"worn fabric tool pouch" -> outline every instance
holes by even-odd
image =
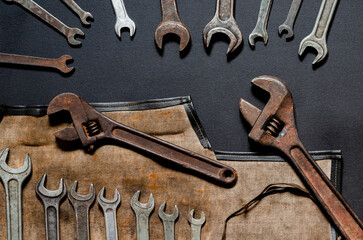
[[[46,187],[50,190],[58,189],[60,178],[65,178],[68,189],[76,179],[78,183],[78,193],[86,195],[92,182],[98,192],[102,187],[106,187],[106,198],[112,199],[116,188],[120,191],[122,201],[117,213],[117,225],[120,239],[136,239],[135,216],[130,206],[130,199],[137,190],[141,190],[140,202],[147,202],[151,192],[155,197],[155,209],[150,219],[150,239],[163,239],[163,225],[156,211],[165,200],[167,204],[165,212],[170,214],[176,204],[179,209],[179,218],[175,226],[175,239],[190,239],[190,228],[187,218],[190,211],[195,208],[195,218],[199,218],[202,211],[206,214],[206,222],[202,230],[202,239],[215,240],[222,238],[226,218],[256,196],[268,185],[274,183],[291,183],[303,186],[291,167],[278,156],[262,156],[250,153],[213,152],[189,97],[176,98],[138,102],[99,104],[91,104],[109,117],[124,124],[214,159],[218,159],[236,169],[239,176],[237,184],[231,188],[226,188],[216,185],[196,176],[191,175],[159,159],[151,158],[120,146],[106,145],[99,148],[92,155],[87,153],[81,148],[68,149],[60,148],[52,134],[56,131],[62,129],[68,124],[52,125],[46,114],[46,107],[2,107],[0,149],[10,148],[8,166],[16,168],[21,166],[28,152],[32,161],[32,174],[23,189],[23,239],[45,239],[44,207],[35,194],[35,185],[44,173],[48,173]],[[226,230],[226,239],[310,239],[336,239],[335,231],[311,199],[291,193],[282,192],[265,197],[247,213],[229,220]],[[339,151],[312,152],[314,158],[339,190],[341,156]],[[60,225],[61,239],[76,239],[75,214],[69,202],[66,198],[60,208]],[[96,200],[90,211],[90,239],[106,239],[105,224],[103,213]],[[6,216],[4,187],[0,187],[0,240],[6,240]]]

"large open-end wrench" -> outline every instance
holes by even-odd
[[[85,36],[84,35],[84,34],[80,29],[76,28],[71,28],[66,25],[33,1],[31,0],[6,0],[4,1],[11,2],[15,2],[22,6],[24,8],[28,10],[41,19],[53,27],[65,36],[70,44],[73,45],[78,45],[82,42],[75,40],[75,35]]]
[[[237,179],[237,172],[232,168],[221,163],[175,145],[139,131],[112,120],[97,111],[77,95],[70,93],[64,93],[57,96],[50,102],[47,112],[50,115],[62,111],[68,111],[73,121],[72,126],[56,132],[55,136],[58,140],[71,142],[80,140],[83,146],[87,147],[89,150],[93,150],[97,141],[99,144],[108,144],[103,140],[112,140],[133,148],[174,163],[182,167],[204,175],[220,183],[227,184],[235,183]]]
[[[242,33],[233,15],[234,11],[234,0],[217,0],[216,5],[216,9],[215,14],[211,21],[206,25],[203,31],[203,38],[205,46],[208,48],[213,34],[218,33],[223,33],[229,37],[230,41],[228,49],[226,54],[233,52],[239,47],[243,40]]]
[[[154,209],[154,199],[152,194],[151,193],[149,199],[148,203],[144,204],[139,202],[140,191],[137,191],[133,196],[131,199],[130,204],[135,214],[136,218],[137,236],[137,240],[149,240],[149,218],[151,214]]]
[[[136,28],[134,21],[132,21],[128,15],[125,7],[124,0],[111,0],[116,16],[116,18],[115,31],[118,37],[121,38],[121,29],[125,27],[128,28],[129,28],[131,38],[134,35]]]
[[[312,47],[317,51],[317,55],[313,63],[314,64],[319,62],[325,58],[328,52],[326,40],[328,30],[338,2],[338,0],[323,0],[312,32],[306,37],[301,41],[298,52],[300,56],[301,56],[307,47]]]
[[[88,18],[93,19],[93,17],[91,13],[85,11],[81,8],[80,7],[74,0],[62,0],[65,4],[75,12],[79,17],[81,21],[84,25],[90,25],[89,21],[88,23],[87,20]]]
[[[162,19],[156,30],[155,29],[154,38],[156,43],[159,48],[162,49],[163,36],[169,33],[174,33],[180,37],[180,51],[184,50],[187,46],[190,40],[190,33],[186,26],[182,22],[179,16],[176,3],[176,0],[161,0]]]
[[[22,185],[25,179],[30,175],[32,167],[31,166],[31,160],[28,153],[26,156],[23,166],[17,169],[10,168],[6,162],[9,151],[9,149],[7,148],[0,153],[0,178],[4,186],[5,190],[6,199],[7,221],[7,228],[8,240],[22,240]]]
[[[107,240],[118,240],[117,224],[116,217],[116,211],[121,201],[120,192],[116,189],[115,191],[114,198],[111,200],[104,198],[104,188],[102,188],[98,195],[98,200],[99,204],[103,210],[103,212],[105,217],[106,231]]]
[[[363,239],[362,223],[358,217],[350,207],[341,194],[336,189],[321,169],[312,158],[299,139],[295,123],[294,110],[292,96],[285,83],[281,80],[275,77],[269,76],[261,76],[252,80],[252,84],[266,91],[270,94],[270,98],[266,106],[262,111],[246,101],[241,99],[239,104],[241,113],[247,121],[252,127],[249,137],[260,144],[276,148],[282,152],[288,159],[303,182],[320,205],[322,211],[328,215],[346,239]]]
[[[286,31],[287,35],[286,34],[286,39],[293,37],[294,33],[293,29],[295,20],[301,4],[302,2],[302,0],[293,0],[288,14],[286,19],[284,23],[279,26],[278,31],[280,35],[285,31]]]
[[[165,210],[166,203],[164,202],[160,207],[158,211],[158,214],[163,223],[164,233],[164,240],[174,240],[175,234],[174,228],[175,222],[177,219],[179,215],[179,213],[177,205],[175,205],[174,210],[175,211],[171,214],[167,214],[164,212]]]
[[[73,185],[71,187],[68,193],[68,198],[70,202],[74,209],[76,218],[76,222],[77,240],[89,240],[89,210],[95,199],[95,190],[93,184],[91,184],[89,192],[87,195],[81,195],[76,192],[78,182],[76,180]]]
[[[264,44],[266,45],[268,40],[267,25],[273,1],[274,0],[262,0],[261,3],[257,22],[255,27],[251,34],[249,36],[249,42],[251,46],[255,46],[255,39],[259,37],[263,39]]]
[[[42,202],[44,206],[45,217],[46,233],[46,240],[58,240],[60,239],[59,235],[60,231],[59,216],[59,211],[60,205],[66,195],[67,191],[65,182],[63,178],[61,178],[59,188],[53,191],[46,189],[45,186],[46,174],[44,174],[41,179],[37,182],[36,187],[36,193]]]
[[[72,60],[72,57],[68,55],[64,55],[57,59],[42,58],[38,57],[19,55],[12,54],[0,53],[0,63],[27,65],[45,67],[55,68],[64,73],[68,73],[72,71],[75,67],[69,67],[65,64],[68,60]]]
[[[201,218],[199,219],[195,219],[194,216],[194,210],[195,209],[191,210],[188,216],[188,220],[191,226],[191,240],[200,240],[201,238],[201,229],[203,225],[205,222],[205,215],[203,211],[201,214]]]

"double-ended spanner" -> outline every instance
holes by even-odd
[[[84,25],[90,25],[90,24],[87,20],[88,18],[93,19],[93,17],[91,13],[85,11],[73,0],[62,0],[68,7],[78,15],[81,21]]]
[[[320,205],[322,211],[332,220],[343,236],[347,239],[363,239],[362,223],[351,208],[310,155],[301,142],[298,136],[295,121],[293,102],[291,94],[285,83],[281,80],[275,77],[269,76],[261,76],[252,80],[252,84],[266,91],[270,94],[270,98],[266,106],[262,111],[241,98],[239,105],[241,113],[246,120],[252,127],[249,138],[263,145],[273,147],[282,152],[287,158],[307,188]]]
[[[203,31],[203,37],[204,43],[207,48],[209,47],[212,36],[216,33],[223,33],[229,37],[230,41],[228,48],[227,53],[228,54],[234,51],[239,47],[243,40],[242,33],[233,15],[234,13],[234,0],[217,0],[216,5],[216,9],[215,14],[211,21],[206,25]]]
[[[288,14],[286,19],[284,23],[279,26],[278,31],[281,36],[284,33],[282,32],[286,32],[286,39],[292,38],[294,34],[294,33],[293,29],[295,20],[301,4],[302,2],[302,0],[293,0]]]
[[[257,38],[262,38],[265,45],[266,45],[268,40],[267,25],[273,1],[274,0],[262,0],[261,3],[257,22],[255,27],[251,34],[249,36],[249,42],[251,46],[255,46],[256,37]]]
[[[31,165],[31,160],[28,153],[26,156],[23,166],[19,168],[15,169],[9,167],[6,162],[9,151],[9,149],[7,148],[0,153],[0,178],[5,188],[6,202],[7,228],[8,240],[22,240],[22,186],[25,179],[29,177],[32,168]]]
[[[66,25],[33,1],[31,0],[6,0],[4,1],[11,2],[15,2],[22,6],[24,8],[28,10],[41,19],[50,25],[64,35],[67,39],[70,45],[79,45],[82,43],[79,41],[75,40],[75,35],[85,36],[84,35],[84,33],[78,28],[71,28]]]
[[[73,125],[55,133],[56,139],[67,142],[81,141],[82,145],[91,151],[95,148],[96,144],[100,145],[114,142],[139,150],[143,152],[173,163],[181,167],[203,175],[214,181],[227,185],[234,183],[237,179],[237,172],[232,168],[215,160],[203,156],[175,145],[132,128],[117,122],[109,118],[97,111],[77,95],[70,93],[64,93],[55,97],[50,103],[46,114],[51,115],[61,111],[68,111],[73,121]]]
[[[194,210],[195,209],[191,210],[188,216],[188,220],[191,226],[191,240],[200,240],[201,238],[201,229],[204,224],[206,219],[205,216],[204,212],[201,212],[201,218],[198,219],[194,218]]]
[[[45,188],[46,174],[44,174],[41,179],[37,182],[36,187],[36,193],[42,202],[44,206],[45,219],[46,233],[46,240],[60,240],[60,229],[59,210],[61,202],[63,201],[67,193],[66,185],[64,180],[65,179],[61,178],[59,188],[56,190],[49,190]]]
[[[115,191],[114,198],[110,200],[104,197],[104,193],[105,189],[103,188],[102,188],[98,195],[98,202],[102,209],[104,214],[106,227],[106,239],[109,240],[118,240],[117,222],[116,217],[116,212],[119,205],[120,205],[121,199],[119,191],[116,189]]]
[[[129,28],[131,38],[134,35],[136,28],[134,21],[132,21],[128,15],[125,7],[124,0],[111,0],[114,10],[116,17],[115,31],[117,36],[120,38],[121,38],[121,29],[124,28]]]
[[[171,33],[175,34],[179,36],[180,40],[179,50],[182,51],[186,48],[190,40],[190,32],[181,20],[178,13],[176,2],[176,0],[161,0],[162,19],[160,23],[156,29],[154,35],[155,42],[159,49],[162,49],[163,45],[162,43],[164,35]]]
[[[67,61],[72,60],[72,57],[68,55],[64,55],[57,59],[42,58],[38,57],[19,55],[3,53],[0,53],[0,63],[14,64],[25,65],[35,66],[46,67],[57,69],[63,73],[67,73],[71,72],[74,68],[75,67],[68,67],[66,64]]]
[[[313,64],[317,63],[323,60],[326,56],[328,52],[326,40],[328,30],[338,2],[338,0],[323,0],[312,32],[306,37],[301,41],[298,52],[300,56],[301,56],[307,47],[312,47],[317,51],[317,55],[313,62]]]
[[[165,211],[166,204],[165,202],[159,207],[158,214],[163,223],[164,233],[164,240],[174,240],[175,235],[174,226],[177,219],[179,215],[179,213],[177,205],[174,206],[174,212],[171,214],[167,214],[163,211]]]
[[[137,240],[149,240],[149,218],[152,213],[154,209],[154,198],[152,194],[151,193],[149,198],[148,203],[144,204],[139,202],[140,192],[141,191],[137,191],[133,196],[131,199],[130,204],[135,214],[136,218],[136,224]]]

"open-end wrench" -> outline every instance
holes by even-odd
[[[284,31],[286,31],[287,35],[286,34],[286,39],[293,37],[294,33],[293,29],[295,20],[301,4],[302,2],[302,0],[293,0],[288,14],[286,19],[284,23],[279,26],[278,31],[280,35],[283,34]]]
[[[262,111],[246,101],[241,99],[239,104],[241,113],[247,121],[252,127],[249,137],[253,140],[263,145],[276,148],[282,152],[288,159],[303,182],[320,205],[322,211],[328,215],[335,224],[346,239],[363,239],[362,223],[340,193],[336,189],[321,169],[312,158],[299,139],[295,123],[294,110],[292,96],[285,83],[281,80],[275,77],[269,76],[261,76],[252,80],[252,84],[266,91],[270,94],[270,98],[266,106]]]
[[[136,218],[137,236],[137,240],[149,240],[149,218],[151,214],[154,209],[154,199],[152,194],[151,193],[149,199],[148,203],[144,204],[139,202],[140,191],[137,191],[133,196],[131,199],[130,204],[135,214]]]
[[[74,209],[76,218],[76,222],[77,240],[89,240],[89,210],[95,199],[95,190],[93,184],[90,185],[90,189],[88,194],[86,195],[81,195],[76,192],[78,182],[76,180],[73,185],[71,187],[68,193],[68,198],[70,202]]]
[[[194,210],[195,209],[191,210],[188,216],[188,220],[191,225],[191,240],[200,240],[201,238],[201,229],[203,225],[205,222],[205,216],[204,212],[201,212],[201,218],[199,219],[195,219],[194,216]]]
[[[111,200],[104,198],[104,188],[102,188],[98,195],[98,202],[102,209],[105,217],[106,231],[107,240],[118,240],[117,224],[116,217],[116,211],[121,201],[120,192],[116,189],[115,191],[114,198]]]
[[[62,0],[65,4],[75,12],[79,17],[81,21],[84,25],[90,25],[89,21],[88,23],[87,20],[88,18],[93,19],[93,17],[91,13],[85,11],[81,8],[80,7],[74,0]]]
[[[45,217],[46,233],[46,240],[58,240],[60,239],[59,235],[60,231],[59,216],[59,211],[60,205],[67,193],[66,185],[64,180],[65,179],[61,178],[59,188],[56,190],[52,191],[45,188],[46,174],[44,174],[41,179],[37,182],[36,187],[36,193],[42,202],[44,206]]]
[[[31,160],[28,153],[26,156],[23,166],[17,169],[10,168],[6,162],[9,150],[10,149],[6,148],[0,154],[0,178],[4,186],[5,190],[6,199],[7,221],[7,228],[8,240],[22,240],[22,185],[25,179],[30,175],[32,167],[31,166]]]
[[[249,42],[251,46],[255,46],[255,39],[259,37],[263,39],[264,44],[266,45],[268,40],[267,25],[272,4],[273,0],[262,0],[261,3],[257,22],[255,27],[251,34],[249,36]]]
[[[66,25],[33,1],[31,0],[6,0],[4,1],[11,2],[15,2],[22,6],[24,8],[28,10],[63,34],[71,45],[78,45],[82,42],[75,40],[75,35],[85,36],[84,35],[84,34],[80,29],[76,28],[71,28]]]
[[[188,169],[208,177],[213,180],[227,185],[234,183],[237,179],[237,172],[232,168],[221,163],[175,145],[139,131],[112,120],[97,111],[77,95],[70,93],[64,93],[57,96],[50,102],[47,112],[50,115],[62,111],[68,111],[73,121],[72,126],[59,131],[55,133],[56,139],[68,142],[79,141],[89,150],[93,150],[97,141],[99,145],[108,143],[104,140],[114,141],[149,154],[174,163],[186,169]]]
[[[175,222],[177,219],[179,215],[179,213],[177,205],[175,205],[174,210],[175,211],[171,214],[167,214],[164,212],[166,204],[165,201],[160,207],[158,211],[158,214],[160,218],[163,222],[164,234],[164,239],[167,240],[174,240],[175,233],[174,232],[174,228]]]
[[[328,30],[336,7],[339,0],[323,0],[312,32],[306,37],[301,41],[298,52],[300,56],[301,56],[307,47],[312,47],[317,51],[317,55],[313,63],[314,64],[319,62],[325,58],[328,52],[326,40]]]
[[[27,65],[45,67],[55,68],[64,73],[68,73],[72,71],[75,67],[69,67],[65,64],[68,60],[72,60],[72,57],[68,55],[64,55],[57,59],[42,58],[38,57],[19,55],[12,54],[0,53],[0,63]]]
[[[159,48],[162,49],[163,36],[169,33],[174,33],[180,37],[180,46],[179,50],[181,51],[185,49],[188,44],[190,40],[190,33],[186,26],[182,22],[179,16],[176,3],[176,0],[161,0],[162,19],[156,30],[155,29],[154,38],[156,43]]]
[[[134,35],[136,28],[134,21],[132,21],[128,15],[125,7],[124,0],[111,0],[116,16],[116,18],[115,31],[118,37],[121,38],[121,29],[125,27],[128,28],[129,28],[131,38]]]
[[[203,38],[205,46],[208,48],[213,34],[218,33],[223,33],[229,37],[230,41],[228,49],[226,54],[233,52],[239,47],[243,40],[242,33],[233,15],[234,11],[234,0],[217,0],[216,5],[216,9],[215,14],[211,21],[206,25],[203,31]]]

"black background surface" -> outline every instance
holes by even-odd
[[[251,89],[250,79],[265,74],[277,76],[285,81],[293,94],[297,124],[301,140],[308,150],[324,150],[341,149],[343,153],[343,195],[359,216],[363,219],[363,187],[362,183],[363,159],[363,82],[361,69],[362,63],[362,0],[340,1],[331,25],[327,41],[329,52],[325,62],[316,68],[312,67],[312,62],[316,55],[313,50],[300,59],[297,53],[300,42],[313,28],[322,1],[305,0],[302,4],[295,26],[295,38],[287,42],[284,37],[280,38],[277,33],[278,26],[284,22],[292,1],[274,1],[268,25],[269,42],[265,47],[262,41],[256,42],[256,48],[251,50],[247,39],[256,24],[260,1],[253,0],[235,1],[235,17],[244,37],[242,47],[229,57],[225,55],[229,40],[225,36],[217,34],[213,39],[210,50],[206,50],[202,41],[202,30],[215,13],[215,0],[178,0],[178,7],[181,19],[191,32],[191,44],[185,53],[179,54],[178,38],[171,36],[164,38],[164,50],[158,51],[153,38],[155,30],[161,19],[159,0],[124,0],[129,15],[137,25],[135,37],[130,39],[128,30],[123,30],[121,42],[114,32],[115,17],[110,0],[98,1],[76,1],[83,9],[91,12],[95,18],[90,27],[85,28],[76,15],[59,0],[37,0],[38,3],[69,26],[81,28],[85,35],[81,47],[71,47],[63,36],[16,4],[0,1],[0,52],[56,58],[69,53],[74,59],[75,73],[65,76],[55,71],[34,68],[0,65],[0,78],[1,84],[0,105],[46,105],[53,97],[63,92],[74,92],[89,102],[117,102],[191,95],[200,118],[214,149],[233,151],[260,151],[265,154],[264,149],[249,141],[247,135],[250,130],[243,121],[238,108],[238,101],[242,97],[261,108],[265,105],[257,95],[262,93]]]

